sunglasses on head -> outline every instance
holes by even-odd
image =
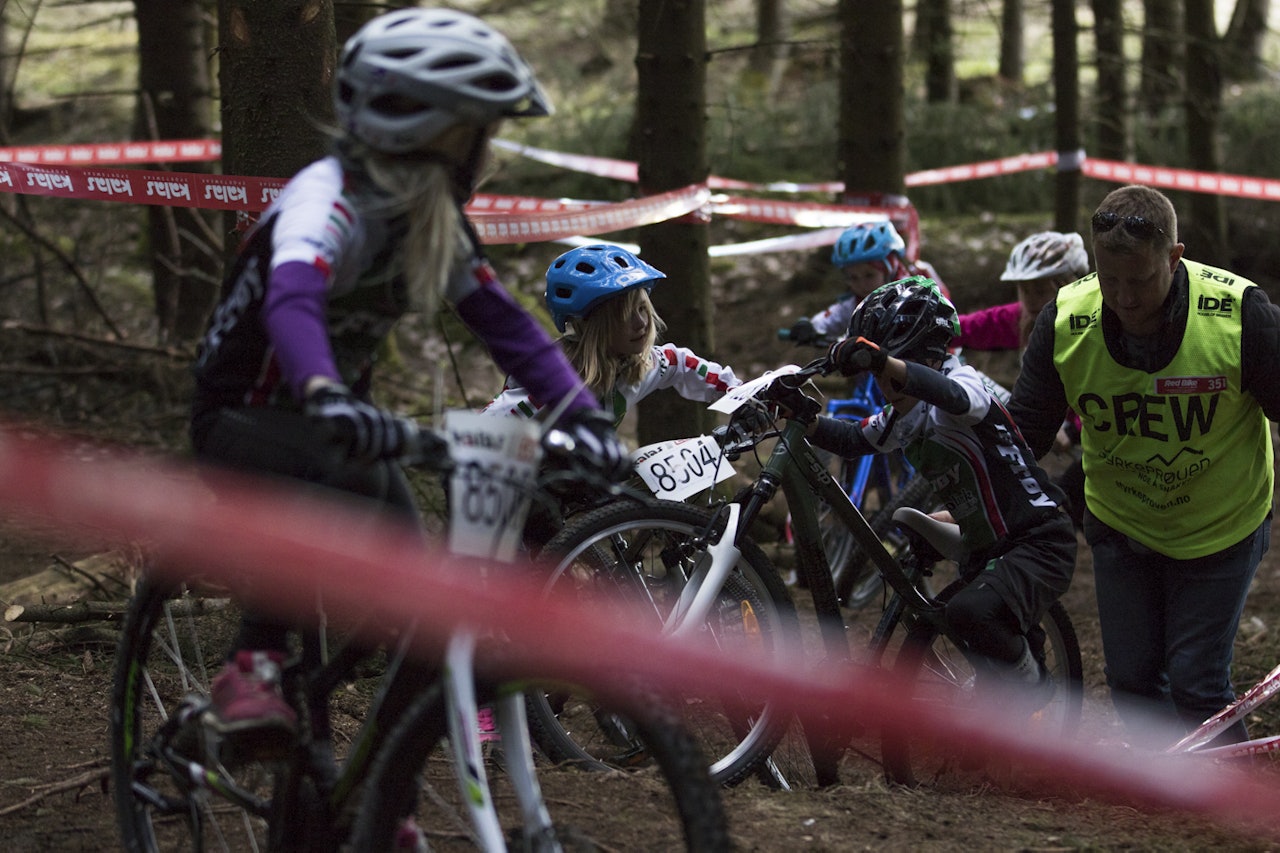
[[[1165,234],[1164,230],[1154,223],[1143,217],[1134,215],[1124,216],[1108,211],[1095,213],[1091,220],[1092,231],[1096,233],[1103,233],[1111,231],[1118,225],[1122,225],[1127,233],[1134,237],[1144,240],[1150,240],[1157,234]]]

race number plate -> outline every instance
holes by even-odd
[[[513,560],[519,544],[542,451],[538,423],[521,418],[499,417],[461,410],[445,412],[444,427],[455,468],[450,479],[450,550],[456,554],[485,557],[506,561]]]
[[[707,407],[712,410],[727,413],[732,413],[758,392],[769,385],[772,381],[780,376],[798,372],[801,368],[794,364],[780,367],[774,370],[768,371],[755,379],[747,381],[730,389],[726,394]]]
[[[639,449],[632,454],[635,469],[656,497],[668,500],[681,501],[732,476],[734,469],[722,455],[720,447],[713,437],[705,435],[699,437],[652,444]]]

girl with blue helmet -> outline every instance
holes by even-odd
[[[789,339],[798,344],[810,343],[822,337],[835,338],[843,335],[855,308],[862,299],[886,283],[914,275],[926,276],[938,283],[944,295],[947,291],[933,268],[925,262],[908,263],[904,241],[890,220],[857,223],[844,231],[834,244],[831,259],[833,264],[844,272],[849,293],[820,313],[797,320],[790,330]]]
[[[671,388],[688,400],[712,402],[740,382],[730,367],[707,360],[690,350],[672,343],[655,343],[666,326],[653,307],[649,294],[654,285],[667,276],[632,253],[616,245],[596,244],[573,249],[557,257],[547,269],[545,301],[557,329],[565,335],[559,340],[567,357],[616,422],[620,422],[630,407],[657,390]],[[486,412],[534,417],[546,404],[509,380],[499,395],[485,408]]]

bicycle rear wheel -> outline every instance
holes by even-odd
[[[978,672],[966,656],[950,639],[925,622],[915,621],[908,630],[902,630],[909,620],[903,620],[898,629],[905,634],[891,666],[897,684],[910,684],[911,700],[949,708],[961,714],[974,701]],[[1054,739],[1073,735],[1080,722],[1083,705],[1082,665],[1076,632],[1061,602],[1054,602],[1028,639],[1043,649],[1043,664],[1053,679],[1053,692],[1042,705],[1027,708],[1026,719],[1028,730]],[[887,781],[908,786],[926,784],[961,791],[988,782],[995,758],[966,749],[964,744],[945,744],[928,734],[886,731],[882,739],[882,758]]]
[[[679,716],[650,696],[626,712],[644,749],[644,761],[625,773],[602,774],[595,785],[627,787],[609,800],[610,808],[592,810],[589,821],[564,819],[563,804],[577,800],[572,787],[581,784],[580,771],[570,767],[539,767],[539,781],[558,842],[566,851],[615,849],[630,828],[644,826],[644,848],[701,851],[729,850],[731,846],[720,791],[707,772],[707,762],[691,735],[679,726]],[[372,764],[349,845],[351,851],[390,850],[409,815],[430,840],[432,850],[475,850],[477,842],[463,801],[451,751],[441,745],[448,735],[447,706],[441,682],[437,681],[424,690],[396,726]],[[487,773],[494,801],[511,849],[552,849],[550,839],[522,840],[519,810],[507,807],[515,798],[507,775],[493,771]],[[483,703],[499,694],[492,686],[477,683],[477,698]],[[570,793],[556,796],[563,788]]]
[[[185,586],[174,586],[143,580],[131,602],[117,650],[111,700],[111,786],[123,847],[132,853],[180,849],[225,850],[265,849],[268,842],[268,817],[282,764],[236,763],[229,757],[210,753],[197,718],[207,701],[210,678],[218,671],[238,622],[238,613],[226,599],[210,599]]]
[[[550,542],[543,553],[554,566],[547,588],[568,590],[592,607],[615,607],[651,614],[657,631],[668,616],[705,549],[699,540],[712,518],[707,511],[679,503],[658,501],[609,505],[580,517]],[[742,539],[740,559],[728,577],[707,620],[706,630],[723,649],[765,657],[799,650],[799,621],[785,585],[774,566],[751,540]],[[597,770],[624,766],[636,749],[630,720],[601,708],[589,691],[567,687],[531,692],[528,699],[531,734],[551,759]],[[683,722],[711,762],[711,777],[723,785],[738,784],[763,766],[787,730],[790,720],[759,701],[708,696],[686,697]],[[807,751],[792,750],[774,755],[770,775],[801,779],[812,777]]]

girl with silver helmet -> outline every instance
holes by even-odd
[[[1014,284],[1017,292],[1017,301],[989,307],[960,316],[961,332],[956,345],[983,351],[1025,349],[1031,328],[1043,307],[1054,300],[1059,288],[1087,275],[1089,271],[1089,259],[1080,234],[1045,231],[1033,234],[1018,243],[1011,251],[1000,280]]]
[[[414,311],[430,317],[441,298],[449,300],[499,364],[541,400],[564,403],[562,425],[609,475],[621,478],[630,467],[625,448],[614,435],[612,423],[548,333],[502,288],[462,210],[482,173],[490,140],[503,118],[546,115],[552,110],[532,71],[503,35],[471,15],[444,9],[403,9],[367,22],[342,48],[334,83],[334,152],[295,174],[245,237],[198,352],[190,432],[196,456],[211,465],[291,478],[363,495],[410,525],[420,518],[400,464],[445,454],[443,442],[412,420],[379,406],[371,397],[374,360],[401,315]],[[296,716],[279,691],[280,666],[288,651],[288,625],[263,614],[247,612],[224,669],[211,684],[211,726],[265,754],[287,747]]]

